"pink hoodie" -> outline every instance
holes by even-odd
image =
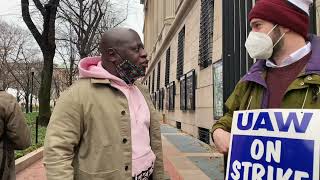
[[[132,149],[132,174],[133,176],[137,175],[146,170],[154,164],[156,157],[151,148],[150,143],[149,131],[150,119],[150,112],[147,104],[142,94],[138,88],[134,85],[128,85],[121,79],[111,74],[104,69],[101,64],[101,57],[88,57],[81,60],[79,64],[79,70],[80,78],[92,78],[109,79],[112,87],[119,89],[126,97],[128,101],[129,108],[131,121],[131,127]]]

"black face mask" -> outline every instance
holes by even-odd
[[[122,60],[122,61],[120,64],[116,65],[115,64],[116,70],[120,76],[121,79],[123,80],[128,84],[132,84],[139,78],[145,76],[145,72],[143,67],[141,66],[136,65],[129,60],[122,58],[122,56],[114,49],[113,49],[119,56]]]

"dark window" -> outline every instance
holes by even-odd
[[[179,80],[180,78],[183,74],[184,58],[184,50],[185,34],[185,27],[183,27],[179,33],[178,38],[178,46],[177,63],[177,75],[176,73],[177,77],[175,77]]]
[[[166,91],[165,95],[166,94],[165,98],[166,96],[165,101],[165,106],[166,110],[169,110],[169,104],[170,104],[169,100],[170,92],[170,88],[169,84],[168,84],[165,89]]]
[[[164,99],[164,95],[165,91],[164,88],[161,88],[159,91],[159,110],[163,110]]]
[[[155,105],[156,109],[158,109],[159,111],[160,107],[159,109],[160,105],[160,92],[158,89],[155,93]]]
[[[172,82],[167,86],[168,92],[168,102],[169,100],[168,109],[170,111],[174,111],[175,105],[175,83],[174,81]]]
[[[198,130],[199,136],[199,140],[208,144],[210,144],[210,134],[208,129],[203,128],[199,127]]]
[[[161,69],[161,60],[158,64],[157,73],[157,90],[161,89],[160,88],[160,83]]]
[[[186,109],[186,75],[184,75],[180,77],[180,110],[185,111]]]
[[[166,52],[166,60],[165,69],[166,67],[165,72],[165,85],[169,84],[170,78],[170,47],[169,47]]]
[[[148,85],[148,89],[150,93],[150,88],[151,80],[151,76],[149,76]]]
[[[153,70],[152,77],[152,94],[154,92],[155,84],[154,80],[155,82],[155,70]]]
[[[181,130],[181,122],[176,121],[176,128],[180,130]]]
[[[195,70],[192,70],[186,74],[186,93],[186,109],[189,110],[195,110],[195,91],[196,87],[195,80]]]
[[[198,62],[201,68],[205,68],[209,66],[208,65],[212,63],[212,54],[213,34],[213,30],[214,10],[214,0],[201,0],[201,9],[200,24],[200,28],[199,49],[199,62]]]
[[[153,93],[152,93],[151,97],[154,107],[157,108],[156,105],[156,92],[155,92]]]

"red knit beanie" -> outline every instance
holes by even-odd
[[[301,35],[306,39],[307,39],[308,30],[309,24],[309,18],[307,14],[303,11],[292,4],[286,0],[259,0],[251,10],[249,14],[249,18],[250,22],[253,18],[257,18],[265,20],[275,24],[277,24],[290,29],[295,32]]]

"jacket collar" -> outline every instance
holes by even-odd
[[[267,67],[266,66],[266,60],[257,60],[257,62],[252,66],[248,72],[240,81],[251,81],[259,84],[265,87],[266,88],[267,86],[265,81],[263,77],[263,73],[265,72]]]
[[[309,38],[311,40],[312,52],[311,57],[308,63],[307,64],[305,71],[305,74],[316,74],[320,75],[320,37],[318,37],[314,35],[310,35]]]
[[[111,84],[110,80],[108,79],[102,79],[92,78],[90,79],[92,84]]]
[[[90,81],[92,84],[111,84],[111,81],[109,79],[105,79],[91,78]],[[141,83],[139,82],[134,82],[133,85],[140,86],[141,86]]]
[[[302,73],[303,75],[316,74],[320,75],[320,37],[318,37],[314,35],[310,35],[309,38],[311,43],[312,53],[310,59],[307,64],[304,72]],[[250,81],[255,82],[267,88],[265,80],[262,75],[266,70],[267,68],[265,64],[266,64],[266,60],[257,60],[257,62],[251,67],[249,71],[241,80],[242,81]]]

